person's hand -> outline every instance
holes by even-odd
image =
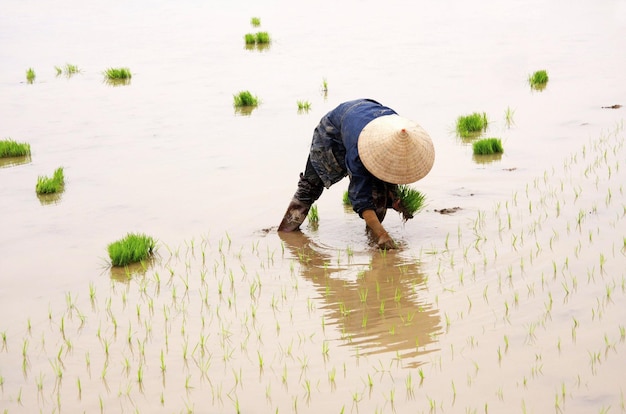
[[[396,243],[395,242],[389,235],[386,231],[378,237],[377,244],[380,249],[385,250],[396,249],[397,247]]]
[[[386,231],[378,219],[374,211],[375,210],[365,210],[362,214],[362,218],[365,220],[366,224],[373,234],[374,238],[376,241],[378,247],[385,250],[397,248],[396,244]]]

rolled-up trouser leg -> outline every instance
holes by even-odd
[[[294,198],[310,206],[316,201],[318,200],[322,193],[324,188],[324,184],[312,165],[309,157],[307,161],[304,173],[300,173],[300,178],[298,184],[298,188],[294,196]]]
[[[300,178],[298,184],[298,188],[292,199],[282,220],[277,230],[287,232],[297,230],[303,222],[306,217],[311,206],[321,195],[324,188],[323,183],[313,168],[308,158],[306,166],[305,172],[300,174]]]

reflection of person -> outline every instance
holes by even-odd
[[[364,219],[378,246],[385,249],[395,248],[395,243],[381,224],[388,207],[403,211],[396,192],[397,184],[408,184],[423,178],[431,169],[434,162],[434,147],[428,134],[416,123],[400,116],[392,109],[370,99],[360,99],[342,103],[323,117],[314,132],[311,146],[304,173],[300,174],[298,187],[279,226],[278,231],[290,232],[298,229],[304,220],[311,206],[321,195],[322,191],[349,175],[350,179],[348,195],[354,210]],[[412,217],[405,214],[405,220]]]
[[[424,283],[424,278],[416,262],[404,260],[398,251],[360,255],[355,253],[345,267],[330,265],[337,257],[336,252],[326,251],[301,232],[278,232],[279,236],[293,256],[299,260],[302,276],[313,283],[323,301],[319,308],[325,312],[325,325],[337,325],[338,330],[351,346],[357,347],[359,355],[369,355],[387,352],[397,352],[410,366],[420,364],[416,357],[432,351],[433,338],[440,330],[440,318],[438,311],[418,297],[419,286]]]

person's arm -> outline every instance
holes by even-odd
[[[363,211],[361,215],[372,232],[379,248],[387,250],[388,249],[393,249],[397,247],[395,243],[384,228],[380,222],[374,210],[367,209]]]

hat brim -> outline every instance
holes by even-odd
[[[434,163],[435,155],[434,146],[428,133],[417,123],[397,115],[386,115],[377,118],[368,123],[361,132],[358,139],[358,149],[360,158],[367,170],[380,180],[394,184],[409,184],[424,178],[430,171]]]

